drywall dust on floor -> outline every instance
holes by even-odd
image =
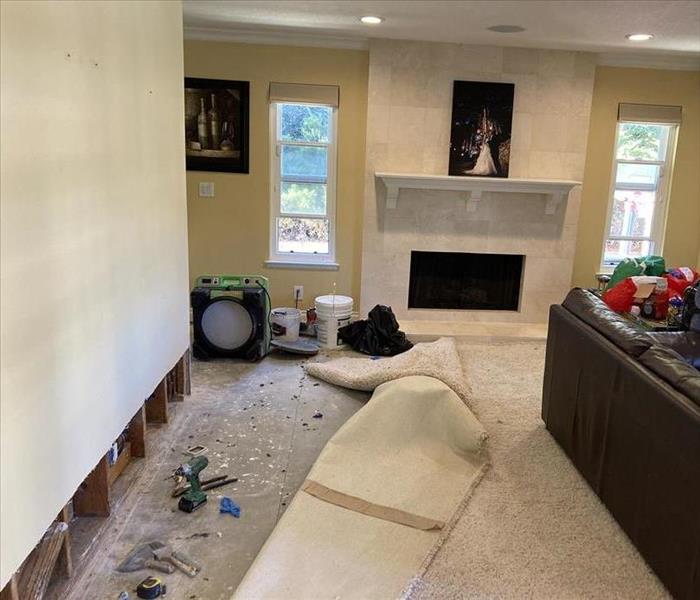
[[[193,361],[192,395],[182,403],[170,403],[173,414],[169,425],[148,432],[148,458],[133,461],[122,476],[126,482],[131,477],[130,488],[105,524],[101,538],[89,551],[85,572],[76,574],[70,593],[56,592],[55,598],[116,598],[123,589],[135,598],[135,585],[152,572],[119,573],[114,570],[135,544],[156,539],[170,543],[202,565],[202,572],[194,580],[179,572],[161,577],[168,584],[168,598],[217,600],[230,597],[302,482],[324,445],[340,426],[368,400],[370,394],[340,389],[306,376],[302,366],[305,361],[274,353],[260,363],[252,364],[229,360]],[[176,499],[170,497],[174,481],[167,478],[177,466],[189,458],[182,453],[186,448],[197,444],[206,446],[210,465],[200,474],[203,479],[225,474],[239,479],[236,483],[208,492],[208,502],[192,514],[178,511]],[[219,500],[225,494],[240,504],[242,512],[240,519],[219,512]]]

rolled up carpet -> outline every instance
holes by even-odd
[[[439,547],[485,469],[486,463],[482,447],[487,434],[472,413],[447,385],[431,377],[411,376],[379,385],[368,404],[351,418],[331,439],[321,453],[300,490],[265,544],[234,595],[235,599],[280,598],[354,598],[366,600],[397,598],[425,568]]]
[[[333,384],[356,390],[371,391],[383,383],[409,376],[422,375],[438,379],[446,384],[468,404],[470,389],[465,379],[454,338],[445,337],[433,342],[419,343],[406,352],[397,356],[377,359],[365,357],[343,357],[324,362],[315,362],[307,364],[305,368],[308,374]]]

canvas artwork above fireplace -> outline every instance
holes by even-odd
[[[449,175],[457,176],[508,177],[510,162],[514,93],[515,86],[511,83],[454,81],[453,93],[449,169]]]

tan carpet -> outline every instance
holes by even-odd
[[[471,406],[489,435],[488,448],[492,465],[475,491],[463,515],[421,579],[416,581],[410,595],[411,599],[524,598],[559,599],[598,598],[642,599],[669,598],[668,594],[625,535],[545,429],[540,417],[541,388],[544,358],[544,343],[459,343],[464,371],[472,387]]]
[[[396,356],[376,359],[355,352],[348,356],[342,354],[329,360],[318,360],[307,363],[305,369],[309,375],[341,387],[364,391],[372,391],[383,383],[405,377],[418,375],[437,378],[453,390],[465,403],[469,404],[469,391],[468,379],[464,376],[455,338],[444,337],[435,341],[416,344],[412,349]]]

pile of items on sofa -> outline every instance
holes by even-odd
[[[602,296],[605,303],[614,311],[649,320],[663,322],[665,329],[691,330],[700,331],[700,274],[690,267],[679,267],[667,269],[663,257],[657,256],[650,256],[639,259],[627,258],[620,262],[607,283]]]

